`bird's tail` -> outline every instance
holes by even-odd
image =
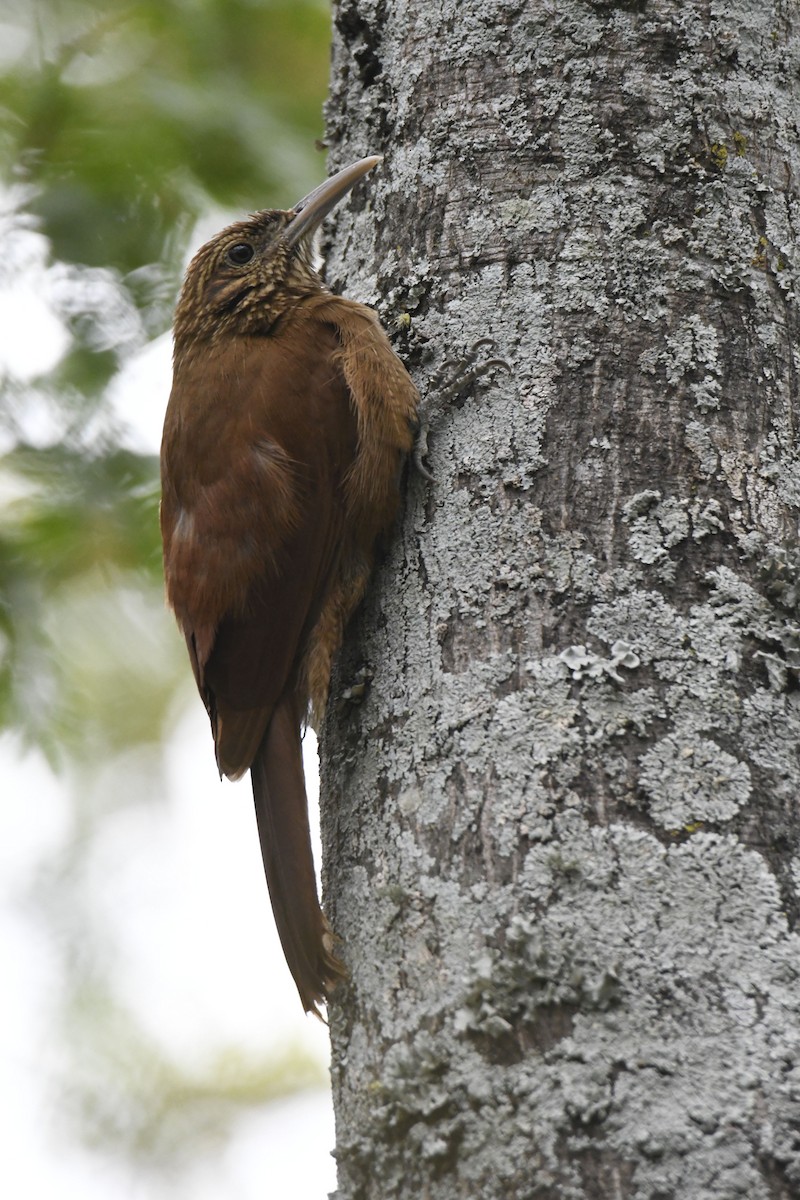
[[[334,935],[319,905],[310,837],[300,734],[301,718],[296,700],[290,695],[282,698],[275,710],[252,765],[251,774],[262,857],[276,924],[285,956],[305,1010],[320,1016],[319,1006],[347,972],[333,952]]]

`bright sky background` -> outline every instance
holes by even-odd
[[[217,777],[206,715],[193,689],[187,660],[186,702],[178,712],[167,752],[165,795],[110,820],[95,854],[93,888],[116,940],[115,981],[146,1024],[177,1051],[220,1041],[252,1046],[255,1053],[299,1042],[327,1062],[327,1029],[304,1015],[275,934],[260,858],[249,781],[222,785]],[[47,1085],[57,1051],[50,1039],[48,1018],[57,979],[53,957],[37,918],[25,906],[25,892],[64,834],[69,809],[61,784],[37,755],[21,755],[9,735],[0,739],[3,802],[0,806],[0,978],[3,982],[0,1028],[0,1105],[3,1134],[0,1191],[19,1200],[80,1197],[84,1200],[152,1200],[160,1192],[59,1139],[49,1108]],[[242,1121],[229,1149],[219,1162],[202,1161],[195,1178],[167,1190],[174,1200],[218,1200],[222,1195],[242,1200],[322,1200],[335,1186],[333,1119],[329,1095],[319,1092],[268,1107]],[[25,380],[53,364],[68,345],[46,277],[46,246],[31,232],[23,283],[0,278],[0,367]],[[165,335],[133,357],[114,386],[113,404],[130,429],[128,444],[137,451],[157,451],[170,380],[170,339]],[[316,743],[311,732],[305,740],[309,791],[317,791]],[[198,231],[198,241],[224,221]],[[35,350],[28,331],[36,328]]]

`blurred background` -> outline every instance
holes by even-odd
[[[256,208],[288,206],[325,177],[321,109],[327,84],[330,13],[323,0],[96,0],[4,0],[0,16],[0,726],[0,1101],[4,1114],[0,1190],[21,1200],[48,1195],[94,1197],[322,1197],[335,1186],[325,1029],[304,1016],[276,940],[264,882],[248,784],[219,784],[204,710],[195,692],[182,642],[164,605],[157,523],[157,449],[170,380],[169,319],[189,253],[226,222]],[[306,754],[313,774],[316,754],[309,734]]]

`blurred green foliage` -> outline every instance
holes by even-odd
[[[98,596],[104,587],[158,588],[157,463],[119,450],[120,425],[106,403],[117,374],[151,337],[167,329],[191,230],[200,216],[216,206],[240,210],[289,204],[324,175],[324,161],[315,150],[327,77],[329,10],[320,0],[103,0],[7,0],[0,18],[0,105],[6,118],[0,136],[0,185],[5,191],[7,244],[17,248],[0,268],[0,288],[15,289],[28,272],[67,335],[63,351],[49,371],[36,371],[36,329],[28,329],[33,367],[22,381],[6,371],[0,392],[0,494],[10,497],[0,520],[0,727],[15,729],[57,764],[65,754],[98,753],[98,736],[80,737],[80,722],[66,719],[75,697],[74,662],[63,663],[62,636],[52,641],[45,617],[90,580]],[[94,715],[79,707],[75,715],[106,727],[110,747],[127,738],[156,737],[168,692],[156,667],[154,680],[127,677],[149,718],[131,722],[117,705],[96,703]],[[176,668],[164,653],[155,655],[162,668]],[[31,413],[44,412],[46,420],[32,423]]]
[[[31,208],[39,215],[58,259],[114,267],[126,272],[163,257],[166,248],[182,241],[188,226],[211,198],[228,207],[265,207],[280,197],[287,203],[321,172],[311,157],[314,139],[320,136],[329,22],[328,6],[316,0],[165,0],[160,3],[7,0],[5,20],[18,32],[6,38],[8,60],[0,84],[0,103],[12,117],[6,124],[4,155],[38,190]]]
[[[238,1047],[217,1047],[198,1063],[170,1061],[157,1041],[139,1026],[135,1016],[104,990],[86,986],[73,998],[67,1032],[73,1038],[77,1030],[87,1029],[89,1035],[81,1040],[90,1051],[63,1081],[64,1106],[75,1131],[92,1148],[125,1156],[148,1174],[174,1175],[177,1169],[196,1167],[199,1146],[204,1155],[221,1153],[238,1115],[250,1109],[320,1085],[322,1072],[301,1046],[286,1044],[270,1052],[245,1055]]]
[[[156,460],[111,447],[104,453],[84,453],[59,443],[36,450],[18,445],[5,456],[2,466],[6,490],[16,491],[0,514],[0,574],[3,602],[0,612],[0,631],[5,641],[0,682],[0,725],[20,731],[26,743],[41,746],[51,763],[61,767],[69,757],[89,760],[120,750],[132,741],[157,740],[181,672],[182,647],[161,618],[160,557],[156,539],[158,495]]]
[[[73,820],[60,857],[37,883],[39,909],[58,931],[67,1091],[62,1098],[85,1141],[136,1160],[177,1164],[224,1139],[237,1110],[319,1079],[319,1068],[296,1053],[245,1065],[238,1050],[209,1048],[205,1062],[187,1066],[143,1031],[115,994],[100,949],[105,933],[77,881],[105,812],[86,802],[90,772],[139,746],[157,759],[162,729],[189,677],[182,641],[164,607],[157,522],[158,476],[155,455],[133,453],[111,396],[119,376],[155,337],[166,332],[190,238],[198,219],[217,208],[235,212],[290,204],[324,176],[326,164],[318,150],[329,55],[329,5],[319,0],[5,0],[0,17],[0,177],[0,302],[12,316],[31,305],[29,326],[13,325],[0,350],[0,729],[42,754],[73,786]],[[133,785],[108,798],[108,805],[133,802]],[[81,913],[65,934],[64,913]]]

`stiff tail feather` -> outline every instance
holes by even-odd
[[[294,697],[284,696],[276,707],[251,768],[256,815],[263,862],[276,924],[285,956],[305,1010],[320,1016],[319,1006],[346,974],[346,969],[332,951],[334,936],[318,902],[309,828],[300,732],[300,717]]]

